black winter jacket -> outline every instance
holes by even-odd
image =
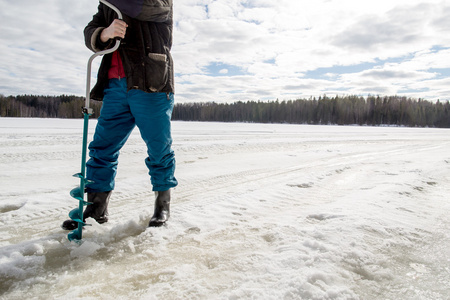
[[[128,89],[138,89],[148,92],[155,92],[174,93],[174,76],[173,61],[170,52],[172,45],[173,19],[173,7],[172,0],[144,0],[145,4],[140,15],[136,18],[132,18],[123,13],[123,19],[128,25],[126,36],[121,42],[119,50],[127,80]],[[100,39],[101,31],[110,25],[117,16],[113,10],[100,3],[97,12],[84,30],[86,46],[93,51],[97,52],[113,46],[115,42],[111,40],[107,43],[102,43]],[[103,100],[103,92],[108,83],[108,71],[111,65],[112,53],[103,57],[98,73],[97,83],[91,91],[91,98],[95,100]],[[145,22],[138,19],[145,19]]]

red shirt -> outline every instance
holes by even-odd
[[[122,61],[118,51],[115,51],[112,55],[111,66],[108,72],[108,78],[110,79],[117,78],[119,79],[127,77],[126,76],[123,67]]]

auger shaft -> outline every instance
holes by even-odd
[[[120,45],[120,40],[117,39],[114,47],[94,54],[89,58],[87,68],[86,95],[85,107],[83,109],[84,120],[83,127],[82,155],[81,160],[81,172],[74,175],[76,177],[80,178],[80,183],[79,187],[75,188],[70,192],[71,196],[79,201],[78,208],[73,210],[69,213],[70,218],[78,223],[78,228],[68,234],[68,238],[70,241],[75,240],[80,241],[82,238],[82,231],[85,224],[83,218],[84,206],[90,204],[84,200],[85,187],[88,182],[86,178],[86,168],[87,148],[88,132],[89,118],[93,111],[90,107],[90,87],[92,63],[96,57],[111,53],[117,50]],[[99,0],[100,2],[114,10],[117,14],[119,19],[123,18],[120,10],[105,0]]]

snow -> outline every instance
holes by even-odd
[[[136,129],[121,152],[116,188],[111,199],[109,222],[101,225],[89,220],[92,225],[83,230],[83,243],[69,242],[65,231],[59,227],[77,203],[68,192],[79,183],[72,175],[80,171],[82,120],[0,118],[0,299],[341,299],[450,299],[450,223],[449,219],[450,169],[450,131],[446,129],[378,127],[173,122],[174,149],[176,153],[179,186],[173,190],[171,222],[163,228],[147,228],[154,200],[145,165],[145,147]],[[90,120],[90,137],[97,121]]]

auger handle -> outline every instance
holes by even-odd
[[[85,108],[84,106],[83,112],[86,114],[92,114],[92,109],[88,106],[90,106],[90,87],[91,75],[92,63],[93,61],[96,57],[111,53],[115,51],[119,48],[120,44],[120,39],[116,39],[116,42],[113,48],[108,49],[95,53],[90,57],[88,61],[87,72],[86,95]],[[122,20],[123,18],[122,14],[119,9],[110,3],[104,0],[99,0],[100,2],[114,10],[118,16],[118,19]]]

